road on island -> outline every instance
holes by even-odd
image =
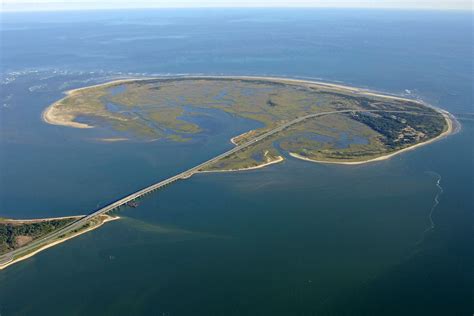
[[[312,118],[333,114],[344,113],[367,112],[404,113],[423,114],[422,112],[395,110],[360,110],[354,109],[352,110],[340,110],[316,113],[303,116],[287,122],[264,133],[249,141],[237,146],[198,165],[162,181],[149,186],[124,197],[101,208],[56,231],[25,246],[5,254],[0,257],[0,267],[12,261],[16,256],[33,251],[63,235],[70,233],[82,227],[90,220],[97,216],[105,214],[143,196],[168,185],[178,180],[188,178],[202,169],[217,162],[218,161],[280,132],[291,126]]]

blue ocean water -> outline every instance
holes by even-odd
[[[230,138],[256,126],[254,122],[222,116],[223,123],[198,119],[208,133],[189,143],[155,142],[100,143],[96,139],[108,131],[80,130],[48,125],[41,121],[41,112],[67,90],[127,76],[195,74],[219,75],[265,75],[315,79],[348,84],[421,99],[458,115],[463,128],[458,134],[386,161],[362,166],[326,166],[289,159],[282,164],[251,172],[193,176],[142,200],[139,208],[119,211],[121,219],[0,272],[0,313],[5,315],[26,314],[68,314],[261,315],[373,315],[378,314],[459,315],[472,313],[472,224],[474,180],[473,125],[467,114],[473,112],[473,14],[469,12],[352,10],[242,9],[199,9],[26,13],[2,13],[0,35],[1,54],[0,119],[0,217],[22,218],[84,214],[123,195],[188,168],[231,147]],[[438,195],[439,203],[431,214],[435,228],[430,230],[430,213]]]

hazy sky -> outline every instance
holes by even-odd
[[[134,8],[149,8],[218,7],[330,7],[363,8],[394,8],[417,9],[454,9],[473,10],[472,0],[134,0],[84,0],[80,1],[70,0],[0,0],[2,11],[26,11],[51,10],[103,9]]]

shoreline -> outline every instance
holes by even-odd
[[[64,238],[58,239],[53,242],[46,244],[23,256],[13,259],[13,258],[9,261],[0,265],[0,271],[14,264],[22,261],[32,257],[37,254],[47,249],[55,246],[62,243],[86,233],[96,229],[100,227],[104,224],[108,222],[120,219],[121,218],[117,216],[113,217],[109,215],[104,215],[107,216],[103,221],[96,225],[80,231],[73,234]],[[48,218],[43,219],[36,219],[39,220],[51,220]],[[84,216],[79,216],[82,217]]]
[[[64,92],[65,96],[44,109],[41,116],[44,123],[55,125],[78,128],[94,128],[94,126],[89,124],[74,122],[74,115],[63,114],[59,115],[55,113],[57,104],[74,94],[78,92],[92,88],[112,86],[124,83],[161,79],[163,80],[196,79],[212,79],[259,80],[271,82],[276,82],[290,84],[296,84],[313,85],[335,90],[348,92],[375,97],[385,98],[394,100],[414,102],[421,105],[436,109],[438,109],[421,101],[405,97],[387,94],[367,89],[350,86],[346,85],[320,81],[279,77],[251,76],[211,76],[202,75],[198,76],[191,75],[187,76],[152,77],[136,78],[127,78],[119,79],[84,87],[69,90]]]
[[[233,172],[246,171],[259,169],[267,167],[267,166],[279,163],[285,160],[282,156],[277,156],[277,159],[261,164],[254,166],[245,168],[231,169],[213,170],[209,170],[199,171],[196,173],[214,173]]]
[[[419,143],[396,151],[392,153],[377,157],[359,161],[331,161],[317,160],[305,157],[296,153],[289,152],[289,155],[294,158],[315,163],[332,164],[353,165],[357,165],[380,161],[386,160],[392,158],[392,157],[405,152],[413,150],[422,146],[424,146],[439,140],[448,136],[458,131],[454,127],[455,119],[447,112],[443,110],[437,109],[443,116],[447,124],[447,129],[437,136],[424,142]]]

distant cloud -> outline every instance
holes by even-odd
[[[85,0],[79,1],[57,0],[2,0],[1,7],[2,11],[34,11],[57,10],[75,10],[98,9],[153,8],[185,8],[208,7],[324,7],[347,8],[393,8],[416,9],[449,9],[472,10],[473,6],[472,0],[138,0],[134,1],[126,0]]]

